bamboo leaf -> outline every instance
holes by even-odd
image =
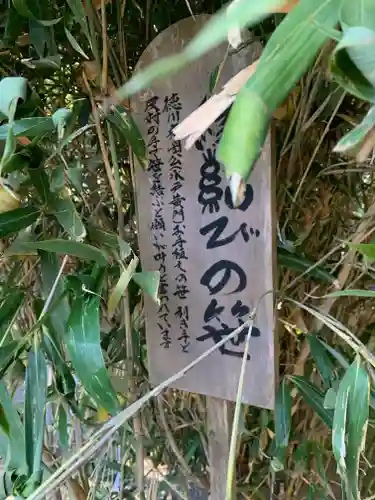
[[[111,113],[109,113],[107,117],[109,121],[113,123],[118,131],[132,149],[141,167],[145,169],[147,165],[146,150],[146,146],[143,138],[132,116],[127,112],[125,108],[121,106],[113,107]]]
[[[47,397],[47,365],[42,351],[40,345],[35,345],[29,354],[26,372],[25,411],[25,435],[26,455],[29,477],[34,476],[34,487],[40,484],[42,476],[42,468],[41,464],[45,424],[45,412]]]
[[[124,269],[117,283],[114,288],[110,294],[108,302],[108,315],[110,319],[112,317],[132,277],[135,271],[138,264],[138,258],[135,256],[130,262],[128,267]]]
[[[301,376],[288,376],[288,378],[297,388],[303,397],[305,401],[317,414],[324,421],[328,427],[332,428],[333,424],[333,415],[331,411],[324,408],[324,395],[317,387],[312,384],[305,378]]]
[[[365,142],[369,134],[373,129],[375,125],[375,106],[372,106],[365,117],[362,122],[344,136],[340,140],[336,145],[333,150],[335,152],[342,153],[346,153],[350,154],[355,155],[360,151],[361,147]]]
[[[324,383],[326,389],[330,388],[336,379],[336,375],[334,367],[332,362],[325,348],[321,343],[318,338],[314,335],[308,335],[307,337],[309,344],[311,353],[315,363],[321,376]]]
[[[85,59],[89,60],[89,58],[84,51],[72,34],[65,26],[65,33],[69,42],[75,51],[77,52],[85,58]]]
[[[2,213],[0,213],[0,238],[3,238],[9,235],[17,232],[27,227],[36,222],[40,214],[40,210],[34,207],[30,206],[18,208],[17,209]]]
[[[282,248],[278,247],[277,252],[277,260],[279,265],[295,270],[301,273],[305,273],[306,277],[310,277],[317,280],[327,283],[331,284],[335,282],[335,276],[333,276],[325,269],[321,266],[316,266],[314,262],[308,259],[303,256],[288,251]]]
[[[14,114],[11,113],[11,108],[12,102],[16,101],[17,102],[26,100],[27,92],[27,79],[20,77],[4,77],[0,82],[0,112],[4,115],[10,120],[13,118]]]
[[[68,197],[61,197],[52,193],[49,197],[49,206],[52,210],[57,220],[70,237],[77,241],[82,241],[86,235],[86,230],[81,219],[78,214],[72,200]]]
[[[357,0],[354,2],[351,0],[343,0],[341,11],[340,19],[341,23],[344,28],[351,26],[363,26],[373,30],[375,30],[375,5],[373,0]]]
[[[340,384],[336,398],[332,434],[332,447],[334,455],[338,465],[338,469],[341,477],[344,482],[347,482],[346,471],[346,420],[349,392],[349,388],[344,377]]]
[[[82,30],[91,46],[91,40],[85,12],[84,7],[84,6],[81,0],[67,0],[67,2],[73,14],[73,17],[75,21],[79,23],[82,29]]]
[[[231,183],[232,199],[237,200],[238,184],[237,177],[246,181],[260,153],[267,134],[270,119],[272,114],[283,101],[313,61],[316,55],[328,38],[325,32],[319,28],[317,24],[332,29],[338,21],[341,0],[327,0],[321,3],[314,0],[306,0],[297,4],[295,8],[287,15],[271,36],[253,74],[238,95],[231,109],[218,150],[218,158],[224,165],[228,177],[234,176],[235,183]]]
[[[23,243],[26,249],[33,249],[42,250],[47,252],[51,252],[63,255],[70,255],[86,260],[94,261],[103,266],[107,265],[107,258],[104,252],[97,248],[83,243],[61,239],[53,239],[41,241]]]
[[[359,485],[359,461],[361,452],[364,450],[366,434],[369,416],[369,378],[367,373],[359,356],[357,356],[354,362],[345,374],[349,388],[347,419],[347,429],[348,433],[347,440],[347,472],[349,487],[355,500],[360,500]]]
[[[68,330],[64,339],[69,356],[73,366],[83,386],[87,392],[98,405],[103,407],[112,415],[116,413],[119,408],[119,403],[106,369],[100,344],[99,302],[100,298],[96,296],[87,298],[83,296],[74,299],[68,324]]]
[[[31,5],[25,0],[13,0],[13,5],[19,14],[29,19],[36,21],[42,25],[47,27],[52,26],[58,23],[62,18],[48,20],[38,19],[34,12],[34,8],[36,7],[35,3]]]
[[[25,450],[25,438],[24,429],[19,415],[15,408],[4,383],[0,381],[0,402],[6,419],[9,424],[9,430],[8,435],[4,434],[2,430],[0,430],[0,437],[4,437],[8,446],[5,449],[5,453],[3,453],[3,446],[0,445],[1,455],[5,463],[5,470],[16,470],[19,475],[26,474],[27,468]],[[3,444],[4,440],[0,439]]]
[[[152,271],[150,272],[144,272],[134,273],[132,277],[133,281],[134,281],[139,285],[143,292],[147,293],[158,305],[159,301],[158,295],[160,279],[160,271]]]
[[[58,428],[60,444],[63,450],[67,451],[68,449],[69,442],[68,429],[68,420],[67,413],[63,405],[63,404],[60,403],[58,407]]]
[[[286,456],[291,428],[291,421],[292,399],[290,392],[285,379],[284,379],[276,396],[275,407],[275,452],[271,464],[272,469],[276,472],[284,469],[284,463]]]
[[[352,289],[354,290],[345,290],[334,292],[331,293],[326,296],[328,297],[362,297],[375,298],[375,291],[371,290],[356,290]]]
[[[332,54],[330,66],[331,71],[334,78],[345,90],[358,97],[365,100],[372,101],[375,99],[375,60],[374,56],[375,32],[363,26],[345,28],[342,40],[338,43]]]
[[[227,38],[228,31],[234,28],[239,29],[256,24],[271,13],[275,12],[279,7],[288,3],[286,0],[260,0],[256,2],[250,2],[247,0],[238,0],[232,3],[230,9],[224,8],[211,19],[191,42],[186,47],[181,53],[159,60],[152,64],[144,70],[139,72],[128,81],[124,86],[119,89],[117,93],[119,100],[123,100],[127,97],[132,95],[147,87],[156,79],[162,78],[175,73],[191,62],[199,58],[209,51],[217,46]]]
[[[42,136],[54,130],[55,127],[52,118],[48,117],[32,117],[28,118],[24,118],[19,120],[15,120],[13,124],[13,135],[17,137],[19,136],[34,137]],[[5,124],[0,126],[0,140],[6,140],[9,133],[10,128],[10,124]]]

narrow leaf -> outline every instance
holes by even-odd
[[[284,100],[300,78],[310,66],[320,49],[329,38],[316,24],[332,29],[338,21],[341,0],[327,0],[323,3],[312,0],[306,0],[298,3],[294,9],[286,16],[273,33],[264,50],[255,71],[238,95],[231,109],[218,150],[218,159],[224,164],[228,178],[235,175],[246,181],[262,149],[268,131],[269,123],[272,114]],[[237,199],[238,187],[234,183],[231,187],[233,201]]]
[[[74,50],[75,50],[86,59],[89,60],[89,58],[84,51],[72,34],[65,26],[65,32],[68,40],[72,46]]]
[[[112,317],[130,281],[135,271],[138,264],[138,259],[135,255],[131,261],[128,267],[124,269],[117,283],[111,293],[109,297],[108,304],[108,315],[110,319]]]
[[[70,237],[77,241],[82,241],[86,235],[86,230],[72,200],[68,197],[60,197],[60,196],[51,194],[49,198],[49,206],[60,224]]]
[[[289,437],[291,429],[291,421],[292,399],[290,392],[285,379],[284,379],[276,396],[275,409],[275,444],[276,448],[273,459],[270,466],[276,471],[281,471],[284,467],[284,462],[286,457],[287,449],[289,442]]]
[[[334,367],[332,362],[325,348],[321,343],[318,338],[314,335],[308,335],[307,337],[309,344],[311,353],[326,388],[327,389],[331,387],[333,383],[336,379],[336,375]]]
[[[95,296],[88,298],[82,296],[75,299],[73,303],[68,325],[68,331],[64,339],[69,356],[73,366],[83,386],[88,393],[98,405],[103,407],[112,415],[116,413],[119,408],[119,403],[115,392],[112,386],[105,366],[100,344],[99,302],[100,298]]]
[[[160,279],[160,271],[151,271],[149,272],[141,272],[133,274],[132,279],[139,285],[143,292],[147,293],[158,305],[159,301],[158,295]]]
[[[29,226],[35,222],[40,215],[40,211],[36,208],[31,206],[25,206],[27,207],[17,208],[17,209],[2,213],[0,213],[0,238],[3,238],[9,235],[17,232]]]
[[[303,397],[305,401],[319,416],[326,424],[328,427],[332,428],[333,424],[333,415],[331,411],[324,408],[324,394],[315,386],[309,382],[306,378],[299,376],[288,376],[288,378],[297,388]]]
[[[134,76],[122,87],[118,91],[118,99],[122,100],[129,96],[134,94],[147,87],[156,79],[162,78],[175,73],[191,62],[199,58],[209,51],[217,46],[227,38],[228,31],[234,28],[239,29],[256,24],[271,13],[276,11],[277,8],[287,3],[285,0],[264,0],[261,2],[250,2],[247,0],[239,0],[231,4],[231,9],[224,8],[211,19],[191,42],[186,47],[181,53],[159,60]]]
[[[51,252],[63,255],[67,254],[73,256],[86,260],[94,261],[103,266],[107,265],[107,258],[104,252],[97,248],[83,243],[61,239],[52,239],[48,240],[25,243],[25,248],[43,250],[47,252]]]
[[[26,454],[29,476],[35,474],[36,487],[41,479],[41,467],[45,422],[45,412],[47,396],[47,365],[42,351],[39,345],[35,345],[29,354],[26,375],[25,410]]]
[[[5,468],[9,470],[16,470],[20,474],[26,474],[27,470],[25,450],[25,440],[24,429],[19,415],[15,408],[4,383],[0,381],[0,402],[9,426],[8,437],[0,429],[0,437],[4,436],[8,444],[4,454],[1,444],[0,446],[2,457],[5,462]]]

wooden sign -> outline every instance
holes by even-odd
[[[159,307],[149,297],[145,297],[146,324],[150,375],[152,384],[157,384],[174,374],[244,322],[262,295],[273,290],[274,254],[272,218],[272,181],[270,143],[269,138],[247,185],[243,202],[238,208],[234,208],[224,172],[215,155],[227,116],[222,116],[189,150],[185,150],[182,143],[174,140],[172,130],[210,95],[210,78],[217,67],[224,61],[217,86],[218,90],[233,76],[255,59],[251,45],[236,54],[227,54],[228,46],[224,44],[171,78],[156,83],[132,101],[134,116],[146,142],[148,150],[148,171],[136,166],[136,186],[140,253],[143,270],[160,270]],[[274,312],[273,295],[268,293],[260,302],[252,334],[242,402],[273,409],[275,391]],[[236,338],[228,342],[174,384],[175,388],[230,400],[235,400],[247,331],[246,327]],[[137,69],[143,68],[158,59],[180,51],[200,30],[209,17],[204,15],[178,22],[156,37],[140,58]]]

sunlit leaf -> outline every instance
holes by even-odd
[[[334,27],[338,21],[341,0],[327,0],[322,4],[313,0],[307,0],[299,3],[284,19],[273,33],[267,44],[257,65],[256,70],[237,96],[230,112],[218,150],[218,158],[224,165],[228,177],[236,176],[246,181],[262,149],[268,131],[271,115],[284,100],[300,78],[310,66],[319,50],[329,37],[316,24],[329,28]],[[233,201],[237,199],[238,185],[230,183]]]
[[[40,215],[40,211],[36,208],[31,206],[25,206],[27,207],[17,208],[17,209],[2,213],[0,213],[0,238],[7,236],[27,227],[36,222]]]
[[[363,26],[375,30],[375,3],[371,0],[357,0],[354,2],[351,0],[343,0],[340,18],[341,23],[344,28],[356,26]]]
[[[247,0],[238,0],[230,10],[224,8],[211,19],[191,42],[186,47],[181,53],[157,61],[145,69],[139,72],[122,87],[118,91],[118,97],[120,101],[126,97],[134,94],[150,85],[156,79],[162,78],[175,73],[191,62],[199,58],[209,51],[217,46],[227,38],[227,34],[230,29],[235,28],[239,29],[256,24],[271,13],[276,11],[279,7],[287,3],[285,0],[266,0],[254,2],[250,2]]]
[[[113,315],[135,271],[138,264],[138,259],[135,255],[127,267],[123,270],[119,279],[114,288],[111,292],[108,301],[108,315],[110,319]]]
[[[332,437],[332,449],[338,465],[338,469],[343,480],[346,481],[346,418],[348,405],[349,389],[345,379],[343,379],[340,384],[336,398],[336,402],[333,422]]]
[[[42,136],[54,130],[54,124],[51,117],[32,117],[30,118],[24,118],[20,120],[15,120],[13,124],[13,132],[14,136],[20,136],[33,137]],[[8,124],[0,125],[0,140],[6,140],[10,127]]]
[[[375,260],[375,244],[349,244],[349,247],[355,249],[359,251],[365,256],[372,260]]]
[[[88,393],[98,405],[103,407],[112,415],[116,413],[119,408],[119,403],[115,392],[112,386],[105,366],[100,344],[99,304],[101,299],[96,296],[87,297],[81,296],[74,300],[68,324],[68,330],[65,336],[65,342],[69,356],[76,373],[85,389]]]
[[[373,129],[375,125],[375,106],[372,106],[365,117],[362,122],[344,136],[340,140],[336,145],[333,150],[335,152],[352,154],[356,155],[360,150],[361,146],[366,143],[366,139],[368,138],[369,134]]]
[[[357,290],[353,289],[351,290],[345,290],[334,292],[331,293],[326,296],[328,297],[362,297],[375,298],[375,291],[371,290]]]
[[[26,454],[29,476],[35,475],[35,487],[41,479],[42,467],[41,463],[43,446],[45,423],[45,414],[47,395],[47,365],[42,351],[39,345],[34,345],[33,349],[29,353],[26,371],[25,411],[25,434]]]
[[[103,266],[107,264],[107,258],[104,252],[97,248],[83,243],[61,239],[50,239],[52,240],[37,241],[24,244],[26,248],[42,250],[59,254],[64,255],[66,254],[80,258],[84,260],[92,260]]]
[[[159,300],[158,296],[160,279],[160,271],[148,271],[144,272],[135,273],[131,278],[139,285],[143,292],[147,293],[157,304],[159,304]]]

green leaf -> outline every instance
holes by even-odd
[[[23,118],[23,119],[14,121],[13,126],[13,135],[17,137],[19,136],[34,137],[42,136],[54,130],[54,124],[52,118],[48,117],[33,117],[29,118]],[[9,133],[10,128],[10,124],[5,124],[0,127],[0,140],[6,140]]]
[[[117,95],[120,101],[132,95],[149,86],[156,79],[162,78],[175,73],[191,62],[196,60],[226,40],[228,31],[233,28],[240,28],[249,27],[257,23],[274,11],[279,6],[285,4],[285,0],[265,0],[254,2],[250,2],[247,0],[239,0],[234,4],[232,4],[230,11],[225,7],[213,17],[186,47],[181,53],[158,60],[142,71],[140,71],[134,76],[122,87],[118,91]]]
[[[49,20],[38,19],[33,10],[36,6],[35,3],[30,8],[30,4],[25,0],[13,0],[13,5],[19,14],[27,18],[32,20],[36,20],[36,21],[44,26],[52,26],[58,23],[62,18],[55,19]]]
[[[328,427],[332,428],[333,422],[333,416],[332,412],[324,408],[324,394],[315,386],[309,382],[306,378],[299,376],[288,376],[288,378],[297,388],[303,397],[305,401],[316,413],[326,424]]]
[[[145,169],[147,165],[146,150],[146,146],[143,138],[132,116],[126,110],[123,106],[112,107],[111,113],[107,115],[108,120],[113,123],[120,134],[131,148],[137,159],[141,167]]]
[[[21,354],[20,341],[13,340],[8,343],[4,345],[1,345],[0,350],[0,374],[1,374],[0,378],[3,378],[4,372],[8,369],[10,364],[17,359],[18,355]]]
[[[306,0],[298,3],[276,28],[268,42],[257,65],[256,70],[237,96],[230,112],[218,150],[218,159],[223,163],[228,177],[235,175],[231,183],[232,199],[236,201],[238,190],[238,178],[247,180],[254,165],[259,156],[267,134],[272,113],[277,109],[312,63],[320,49],[329,38],[319,25],[332,29],[338,22],[341,0],[327,0],[322,3],[315,0]]]
[[[45,423],[45,412],[47,397],[47,365],[42,351],[40,345],[35,344],[28,357],[28,363],[26,371],[25,411],[25,434],[26,454],[29,476],[35,474],[36,482],[36,487],[41,479],[41,468]],[[36,479],[39,475],[39,481]]]
[[[19,310],[20,307],[23,303],[25,297],[25,293],[18,289],[11,289],[1,301],[0,310],[0,331],[4,332],[12,321]]]
[[[306,277],[308,277],[327,283],[331,284],[335,282],[335,277],[333,276],[326,270],[321,266],[315,266],[316,263],[308,259],[303,256],[288,251],[282,248],[278,247],[277,250],[277,261],[280,266],[287,267],[288,269],[292,269],[301,273],[305,273]],[[310,270],[308,269],[313,268]]]
[[[64,197],[64,198],[54,194],[49,196],[49,206],[57,220],[70,237],[77,241],[80,241],[84,239],[86,235],[86,230],[77,212],[73,201],[68,197]]]
[[[334,78],[344,89],[359,98],[370,101],[375,100],[375,60],[374,56],[375,32],[365,27],[351,27],[344,30],[343,38],[337,45],[332,54],[330,66],[331,71]]]
[[[100,344],[100,336],[99,309],[100,297],[94,296],[89,298],[81,296],[74,300],[68,324],[68,330],[64,339],[69,356],[76,373],[85,389],[97,404],[102,407],[112,415],[116,413],[119,408],[119,403],[115,392],[112,386],[105,366]]]
[[[59,165],[53,170],[52,171],[50,177],[50,190],[54,193],[59,193],[63,188],[65,184],[65,178],[64,165]]]
[[[40,214],[40,210],[34,207],[30,206],[26,206],[9,211],[8,212],[0,213],[0,238],[3,238],[9,235],[17,232],[27,227],[36,222]]]
[[[59,140],[63,139],[64,134],[66,126],[67,126],[72,115],[72,111],[70,109],[66,108],[60,108],[52,115],[52,119],[53,123],[57,130]]]
[[[24,429],[19,415],[15,408],[4,383],[0,381],[0,404],[3,410],[6,419],[9,424],[9,431],[8,435],[4,434],[2,430],[0,430],[0,438],[5,436],[5,442],[8,444],[4,451],[2,444],[3,444],[4,440],[0,439],[0,452],[5,464],[5,468],[8,470],[16,470],[19,475],[26,474],[27,470],[25,451],[25,440]]]
[[[119,253],[122,261],[129,256],[132,250],[129,244],[123,240],[115,233],[104,230],[98,226],[88,223],[87,227],[90,240],[94,241],[100,246],[102,246],[109,250],[115,251]]]
[[[360,500],[359,487],[359,463],[360,455],[364,450],[367,427],[369,416],[369,378],[367,373],[359,356],[357,357],[344,376],[347,380],[347,383],[350,388],[348,401],[347,422],[347,472],[349,487],[355,500]]]
[[[341,153],[346,153],[356,155],[367,138],[369,133],[372,131],[375,125],[375,106],[372,106],[365,117],[362,122],[344,136],[340,140],[336,145],[333,150],[334,152]]]
[[[271,462],[271,466],[275,472],[283,470],[288,446],[291,427],[291,421],[292,399],[290,392],[285,379],[284,379],[276,396],[275,407],[275,451],[274,456]]]
[[[91,47],[91,40],[85,12],[83,4],[81,0],[66,0],[73,14],[73,19],[80,24],[82,30],[86,37]]]
[[[331,293],[326,296],[329,297],[346,297],[350,296],[359,297],[364,297],[375,298],[375,291],[369,290],[356,290],[352,289],[354,290],[345,290],[334,292]]]
[[[0,82],[0,112],[7,116],[9,120],[12,120],[14,115],[10,111],[12,102],[22,100],[26,100],[27,92],[27,79],[20,77],[4,77]]]
[[[107,265],[107,258],[104,252],[97,248],[83,243],[61,239],[52,239],[48,240],[25,243],[25,248],[42,250],[59,254],[65,255],[65,254],[77,257],[81,259],[94,261],[103,266]]]
[[[335,458],[338,465],[338,470],[343,481],[346,481],[346,438],[345,440],[346,432],[346,420],[349,392],[349,388],[347,385],[345,380],[343,379],[340,384],[336,398],[336,402],[334,414],[332,437],[332,447]]]
[[[58,407],[58,429],[60,444],[63,450],[67,451],[69,447],[68,421],[67,413],[63,405],[63,404],[60,403]]]
[[[3,38],[1,42],[2,47],[8,47],[13,46],[18,36],[22,34],[24,27],[25,21],[23,17],[19,15],[17,11],[12,7],[14,6],[9,6],[7,10],[7,14],[4,34]]]
[[[359,251],[365,256],[372,260],[375,260],[375,244],[349,244],[349,247],[355,249]]]
[[[359,26],[363,26],[373,30],[375,30],[375,5],[373,0],[357,0],[354,2],[351,0],[343,0],[340,19],[342,24],[344,28],[348,27]]]
[[[114,288],[110,294],[108,301],[108,317],[111,318],[115,311],[135,271],[138,264],[138,258],[135,256],[130,262],[128,267],[123,270],[119,279],[117,283]]]
[[[336,375],[334,367],[332,362],[325,348],[319,340],[315,335],[308,335],[307,337],[309,344],[311,353],[326,388],[330,388],[336,379]]]
[[[147,293],[153,300],[155,302],[159,305],[159,300],[158,296],[160,279],[160,271],[151,271],[149,272],[144,272],[134,273],[132,277],[133,281],[137,283],[143,292]]]
[[[65,26],[65,33],[69,42],[75,51],[77,52],[86,59],[89,60],[89,58],[84,51],[72,34]]]

